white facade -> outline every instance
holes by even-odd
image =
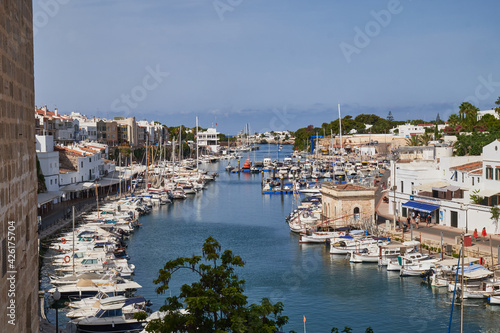
[[[497,112],[493,109],[489,110],[479,111],[478,110],[477,117],[478,122],[484,115],[488,114],[492,115],[497,119],[499,119],[499,116]]]
[[[394,214],[394,210],[403,219],[410,211],[403,206],[411,206],[415,203],[429,204],[435,207],[431,214],[432,221],[444,225],[463,229],[470,233],[475,229],[481,230],[484,226],[488,233],[498,233],[498,227],[491,218],[490,208],[499,204],[497,194],[500,194],[500,141],[496,140],[483,148],[483,156],[445,157],[430,161],[391,164],[391,187],[396,184],[395,191],[388,191],[390,214]],[[469,197],[477,189],[484,198],[488,205],[475,204]],[[491,165],[490,171],[485,170]],[[394,181],[394,172],[396,176]]]
[[[79,125],[80,131],[80,136],[81,140],[96,141],[97,141],[97,122],[95,121],[80,121]]]
[[[484,182],[484,186],[490,188],[498,188],[500,191],[500,142],[498,139],[483,148],[483,168]]]
[[[219,134],[215,128],[208,128],[207,131],[201,132],[199,132],[197,138],[199,148],[200,147],[205,147],[213,152],[218,152],[220,147],[219,145],[219,141],[218,134]]]
[[[41,169],[45,179],[45,184],[48,192],[58,191],[60,186],[59,181],[59,152],[54,151],[54,141],[52,136],[42,136],[36,135],[36,150]]]

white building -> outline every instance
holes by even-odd
[[[413,212],[418,213],[424,216],[430,214],[433,222],[452,227],[461,228],[471,233],[474,229],[482,230],[484,226],[488,233],[498,233],[497,224],[491,218],[490,208],[499,204],[500,184],[500,141],[496,140],[483,148],[483,156],[442,157],[433,161],[427,161],[399,162],[391,165],[391,185],[395,184],[394,191],[388,192],[390,213],[398,215],[403,219]],[[479,204],[474,203],[470,196],[476,192],[485,199]]]
[[[97,122],[94,118],[94,120],[88,120],[80,121],[79,124],[80,131],[79,133],[81,140],[90,141],[97,141]]]
[[[219,142],[218,134],[219,134],[215,128],[208,128],[207,131],[201,132],[198,133],[197,139],[198,143],[198,147],[204,147],[212,151],[213,152],[218,152],[220,147]]]
[[[46,136],[36,135],[36,149],[37,157],[39,161],[41,170],[44,176],[45,180],[45,184],[48,192],[54,192],[59,191],[59,152],[54,151],[54,143],[53,136]]]
[[[477,116],[477,121],[478,121],[484,116],[487,114],[489,114],[493,116],[497,119],[499,119],[499,116],[497,112],[493,109],[490,110],[478,111]]]
[[[399,125],[395,128],[389,130],[390,133],[395,134],[396,130],[398,131],[397,136],[406,138],[417,135],[422,135],[426,132],[425,131],[426,128],[430,128],[434,129],[435,124],[419,124],[417,125],[405,124],[403,125]],[[445,128],[446,126],[445,124],[441,124],[437,126],[439,131]]]

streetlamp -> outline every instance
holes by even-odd
[[[396,164],[398,160],[398,157],[395,155],[393,155],[393,182],[391,185],[391,186],[393,190],[393,223],[395,229],[396,223]],[[388,191],[388,195],[389,197],[389,193]]]
[[[57,288],[56,289],[52,296],[55,302],[54,305],[55,305],[56,313],[56,332],[58,333],[58,301],[60,300],[61,296],[61,295]]]

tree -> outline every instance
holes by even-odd
[[[439,113],[437,113],[436,119],[435,123],[436,121],[436,125],[440,124],[442,121],[441,121]]]
[[[419,137],[420,143],[420,144],[424,146],[428,146],[428,145],[432,138],[430,134],[429,136],[429,133],[425,132],[427,133],[425,133]]]
[[[388,122],[392,123],[394,120],[394,118],[391,111],[390,110],[386,119]]]
[[[405,139],[407,147],[408,146],[418,146],[420,145],[420,141],[419,136],[413,135]]]
[[[460,119],[458,115],[456,114],[451,114],[448,119],[448,122],[449,126],[454,127],[460,122]]]
[[[495,107],[496,114],[497,113],[500,117],[500,107]],[[500,97],[498,97],[497,102],[496,100],[495,104],[500,105]]]
[[[475,204],[476,204],[480,205],[484,198],[483,197],[479,195],[480,190],[473,190],[472,194],[469,195],[471,201]]]
[[[491,207],[490,211],[491,215],[491,219],[494,220],[495,228],[495,233],[497,233],[498,223],[498,222],[500,218],[500,208],[496,206],[492,207]]]
[[[158,279],[153,281],[158,285],[156,292],[161,295],[169,289],[169,284],[173,274],[182,269],[187,269],[198,275],[200,280],[189,285],[184,283],[178,296],[167,297],[165,304],[159,309],[168,313],[163,319],[152,320],[146,328],[148,332],[244,332],[252,331],[259,332],[274,332],[287,323],[288,317],[282,316],[283,306],[281,302],[273,304],[266,298],[262,299],[261,304],[247,305],[247,297],[243,294],[244,280],[240,280],[235,272],[235,268],[245,266],[242,258],[234,255],[230,250],[221,251],[221,246],[214,238],[208,237],[203,245],[202,250],[202,256],[182,257],[169,261],[160,269]],[[185,312],[181,311],[185,305]]]

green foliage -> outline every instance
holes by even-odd
[[[144,157],[146,152],[146,148],[144,147],[140,147],[142,148],[137,148],[133,150],[133,156],[135,160],[136,161],[140,162],[142,161]]]
[[[346,325],[342,331],[339,331],[339,329],[335,327],[334,326],[331,330],[332,333],[350,333],[352,332],[352,328],[351,328],[347,326]]]
[[[491,207],[490,211],[491,215],[491,219],[494,220],[495,228],[496,229],[498,228],[498,222],[500,218],[500,208],[497,206],[493,206],[495,207]],[[496,230],[495,231],[496,234]]]
[[[135,312],[133,315],[133,319],[135,319],[139,321],[145,321],[148,316],[148,315],[145,311],[141,311],[139,312]]]
[[[469,135],[463,134],[457,136],[457,140],[454,146],[455,154],[459,156],[472,155],[480,155],[484,146],[496,140],[500,136],[500,132],[496,132],[482,133],[475,132]]]
[[[473,193],[469,195],[471,202],[472,200],[474,204],[481,204],[484,198],[483,197],[479,195],[480,190],[476,189],[478,190],[473,190]]]
[[[421,144],[421,140],[420,142],[419,136],[415,135],[408,137],[405,141],[407,146],[420,146]]]
[[[392,123],[394,120],[394,118],[391,111],[389,111],[387,118],[386,118],[389,123]]]
[[[222,251],[220,245],[214,238],[208,237],[203,245],[202,256],[182,257],[169,261],[160,269],[158,279],[153,281],[158,285],[156,292],[163,295],[169,288],[169,284],[173,274],[179,270],[186,269],[196,273],[201,279],[197,282],[182,285],[179,296],[167,297],[165,304],[160,309],[168,314],[162,319],[152,320],[147,327],[148,332],[235,332],[275,332],[288,321],[288,317],[282,316],[283,306],[281,302],[273,304],[265,297],[260,304],[247,305],[247,297],[243,294],[244,280],[240,280],[235,272],[235,268],[245,266],[240,256],[234,256],[231,250]],[[185,312],[180,311],[185,305]]]
[[[431,134],[430,136],[427,132],[420,136],[419,135],[419,140],[421,145],[424,146],[428,146],[429,143],[432,139]]]
[[[38,157],[39,156],[36,156],[36,160],[37,176],[38,183],[37,192],[38,193],[46,192],[47,190],[43,173],[41,169],[40,163]]]

